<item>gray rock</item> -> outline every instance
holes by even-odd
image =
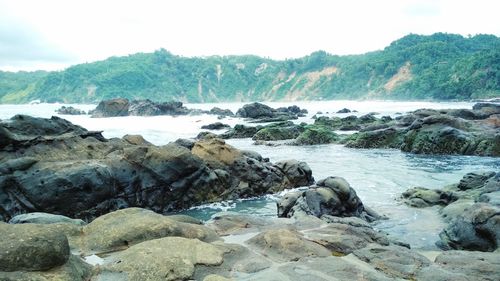
[[[440,240],[435,244],[444,249],[472,250],[479,251],[496,251],[500,242],[500,208],[484,203],[477,203],[466,209],[463,214],[452,221],[440,234]]]
[[[326,257],[331,255],[330,251],[322,246],[319,245],[304,238],[301,233],[287,229],[274,229],[272,230],[265,231],[246,241],[249,246],[263,255],[271,259],[279,262],[294,261],[307,257]]]
[[[403,247],[391,245],[392,246],[381,246],[377,247],[373,246],[354,251],[354,255],[373,266],[378,270],[383,272],[389,276],[395,278],[414,279],[419,271],[426,267],[430,266],[431,262],[425,257],[413,251]]]
[[[476,252],[464,251],[446,251],[435,258],[435,263],[445,270],[458,275],[466,276],[468,280],[486,280],[491,281],[496,280],[500,280],[500,253],[497,252],[493,253]]]
[[[461,190],[476,189],[483,187],[488,179],[492,178],[497,173],[493,172],[485,172],[483,173],[469,173],[464,176],[460,181],[457,187],[457,188]]]
[[[31,224],[15,225],[0,223],[0,237],[3,237],[0,241],[0,271],[34,271],[47,270],[65,264],[70,256],[70,250],[67,237],[63,234],[52,229],[47,229],[39,225]]]
[[[290,183],[291,186],[297,187],[306,186],[310,185],[314,183],[314,179],[312,176],[312,171],[308,165],[308,164],[304,162],[300,162],[296,160],[287,160],[283,161],[279,161],[274,164],[283,172]]]
[[[402,194],[403,202],[408,205],[412,207],[417,207],[419,208],[432,206],[437,205],[447,205],[454,201],[458,199],[457,195],[450,191],[444,191],[436,189],[429,189],[421,187],[416,187],[406,191]]]
[[[74,224],[80,226],[87,224],[83,220],[79,219],[74,219],[64,216],[38,212],[30,213],[18,215],[12,218],[8,223],[14,224],[33,223],[42,224],[65,223]]]

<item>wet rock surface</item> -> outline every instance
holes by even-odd
[[[311,181],[310,174],[304,173],[301,180],[301,171],[309,170],[304,162],[295,168],[284,169],[252,153],[243,153],[219,139],[205,139],[190,143],[172,143],[162,146],[153,146],[140,137],[127,136],[122,139],[106,139],[98,132],[91,132],[60,118],[45,119],[19,115],[6,122],[0,122],[0,128],[10,136],[1,139],[0,190],[0,200],[2,204],[0,219],[7,220],[16,215],[29,212],[42,212],[58,214],[88,220],[117,209],[135,206],[146,207],[159,212],[166,212],[190,207],[197,204],[230,199],[245,198],[281,191]]]
[[[57,114],[64,115],[83,115],[87,114],[85,111],[75,108],[71,106],[63,106],[56,110]]]

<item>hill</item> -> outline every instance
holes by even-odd
[[[392,43],[385,49],[360,55],[338,56],[319,51],[302,58],[279,61],[253,56],[220,56],[188,58],[174,55],[163,49],[150,53],[140,53],[122,57],[114,57],[101,61],[72,66],[63,71],[51,72],[0,72],[0,103],[22,103],[37,99],[47,102],[89,103],[111,98],[120,97],[132,99],[147,98],[160,101],[177,100],[188,102],[251,101],[257,100],[278,101],[337,99],[399,99],[466,100],[474,98],[500,97],[500,38],[493,35],[478,35],[466,38],[459,35],[437,33],[429,36],[410,34]]]

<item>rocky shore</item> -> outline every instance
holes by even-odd
[[[411,207],[422,208],[441,205],[439,212],[447,223],[436,243],[443,250],[427,251],[416,249],[376,228],[376,223],[386,218],[364,204],[346,179],[336,175],[315,181],[307,163],[294,160],[273,162],[256,152],[236,149],[219,137],[251,137],[260,141],[293,140],[294,145],[325,143],[343,143],[353,147],[396,147],[416,153],[468,154],[498,156],[498,105],[478,104],[471,110],[420,110],[395,118],[386,117],[378,118],[373,114],[340,118],[318,117],[314,124],[296,124],[289,121],[302,114],[299,108],[271,109],[272,115],[250,116],[238,111],[238,116],[261,122],[273,120],[280,122],[262,126],[236,126],[221,135],[205,134],[196,139],[181,139],[163,146],[154,146],[139,135],[127,135],[122,138],[105,139],[100,132],[90,131],[57,117],[48,119],[19,115],[0,122],[0,256],[0,280],[301,280],[500,280],[500,275],[500,173],[496,171],[466,174],[460,182],[437,190],[418,186],[403,193],[400,200]],[[207,222],[173,212],[201,204],[273,194],[295,188],[278,196],[276,217],[261,217],[228,212],[217,213]],[[129,102],[127,113],[150,111]],[[354,135],[342,136],[336,130],[358,130]],[[124,112],[122,107],[113,105],[115,112]],[[254,103],[248,112],[258,112]],[[222,123],[212,128],[225,128]]]

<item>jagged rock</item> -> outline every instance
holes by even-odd
[[[416,252],[400,246],[390,245],[392,246],[371,246],[358,250],[354,251],[354,255],[360,259],[374,266],[378,270],[393,278],[415,279],[415,277],[420,270],[431,265],[431,261]]]
[[[101,274],[103,276],[118,278],[122,280],[188,280],[194,275],[195,266],[200,265],[216,266],[222,264],[223,260],[223,252],[213,245],[194,239],[189,239],[178,237],[168,237],[148,241],[135,245],[115,255],[112,262],[103,266]]]
[[[266,105],[259,103],[255,102],[253,103],[245,105],[236,112],[236,116],[242,117],[243,118],[258,119],[259,122],[266,122],[283,121],[287,120],[296,119],[300,116],[304,116],[307,112],[307,110],[303,110],[296,106],[291,106],[286,108],[282,108],[274,109]]]
[[[371,212],[366,210],[364,206],[354,190],[345,179],[338,177],[329,177],[318,182],[316,186],[312,186],[307,190],[300,192],[296,192],[289,195],[277,202],[278,213],[278,217],[293,217],[302,214],[312,215],[318,217],[325,215],[329,215],[343,217],[356,216],[368,221],[372,221],[381,218]]]
[[[440,239],[437,243],[438,246],[444,249],[473,250],[474,251],[495,251],[500,243],[500,208],[484,203],[476,203],[465,210],[463,214],[452,221],[440,234]]]
[[[209,242],[216,241],[218,237],[214,231],[204,226],[190,223],[185,223],[174,220],[166,216],[160,215],[148,210],[137,208],[129,208],[109,213],[94,220],[83,228],[83,232],[82,245],[84,250],[91,253],[96,252],[105,252],[119,250],[149,240],[170,236],[177,236]]]
[[[493,172],[485,172],[483,173],[469,173],[467,174],[462,178],[457,186],[458,189],[462,190],[477,189],[483,187],[488,179],[492,178],[497,173]]]
[[[226,124],[224,124],[220,122],[215,122],[210,124],[201,126],[201,129],[214,130],[219,130],[227,128],[230,128],[230,126]]]
[[[55,111],[61,115],[85,115],[86,113],[85,111],[75,108],[71,106],[63,106]]]
[[[276,229],[265,231],[246,241],[247,244],[264,255],[271,259],[279,262],[290,261],[295,261],[305,257],[326,257],[331,255],[330,251],[319,245],[304,238],[303,235],[298,232],[287,229]]]
[[[22,225],[0,223],[0,237],[3,237],[0,241],[0,271],[32,271],[47,270],[64,264],[68,261],[70,254],[70,250],[67,237],[62,233],[49,228],[44,228],[37,225],[29,224],[20,224]]]
[[[9,224],[17,224],[32,223],[43,224],[66,223],[72,224],[80,226],[87,224],[82,220],[78,219],[74,219],[64,216],[45,213],[36,212],[34,213],[20,214],[10,219]]]

